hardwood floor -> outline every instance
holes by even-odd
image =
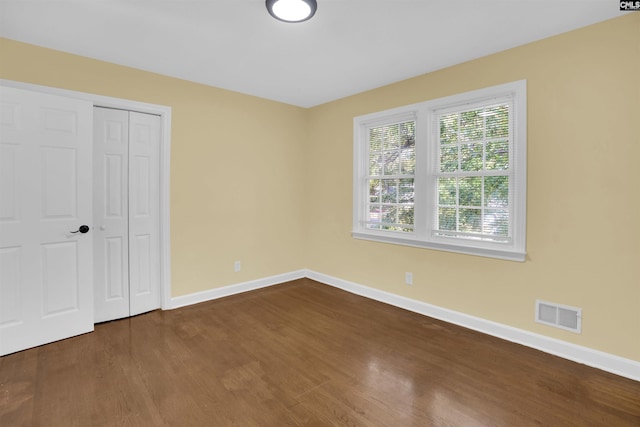
[[[172,311],[159,311],[96,326],[95,332],[0,358],[0,426],[427,426],[640,426],[640,383],[367,299],[304,279]]]

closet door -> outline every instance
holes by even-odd
[[[94,112],[94,216],[95,220],[94,251],[95,262],[94,271],[94,302],[95,308],[94,319],[96,323],[130,316],[129,304],[129,246],[128,227],[129,205],[128,201],[129,155],[129,111],[95,107]]]
[[[160,116],[96,107],[94,111],[94,142],[95,146],[94,167],[94,204],[96,229],[95,252],[95,322],[101,322],[130,316],[160,308],[159,183]]]
[[[0,355],[6,354],[92,331],[93,321],[92,174],[92,106],[89,102],[0,86]]]
[[[159,214],[160,209],[159,192],[159,163],[160,129],[161,121],[159,116],[133,112],[129,112],[129,119],[129,196],[129,240],[130,262],[130,316],[160,308],[160,249],[159,234],[160,229]]]

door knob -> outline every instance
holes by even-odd
[[[90,227],[86,225],[81,225],[77,231],[72,231],[69,233],[78,233],[78,232],[83,234],[87,233],[90,229]]]

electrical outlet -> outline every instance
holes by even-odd
[[[239,261],[235,261],[234,264],[234,272],[239,272],[241,269],[241,262]]]
[[[405,283],[408,285],[412,285],[413,283],[413,276],[412,272],[406,272],[405,275]]]

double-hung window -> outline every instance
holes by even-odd
[[[367,214],[365,220],[366,228],[373,230],[414,231],[414,190],[416,161],[415,134],[416,123],[415,118],[410,115],[406,117],[397,117],[391,122],[373,126],[368,129],[368,150],[369,165],[366,178],[368,190]]]
[[[526,203],[526,81],[520,81],[359,117],[354,119],[354,201],[353,236],[357,238],[521,261],[525,258]]]

